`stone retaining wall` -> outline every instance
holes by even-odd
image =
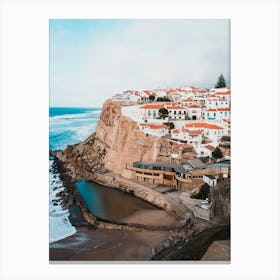
[[[186,221],[186,216],[184,210],[177,205],[172,199],[165,195],[151,189],[139,183],[132,181],[128,179],[116,176],[116,177],[109,176],[105,174],[96,174],[95,179],[98,183],[130,193],[137,197],[142,199],[156,206],[165,210],[169,214],[176,218],[179,221]]]
[[[78,190],[74,186],[73,192],[77,205],[79,206],[84,218],[89,224],[93,225],[98,228],[103,229],[121,230],[134,231],[165,231],[174,229],[178,229],[182,228],[186,226],[186,220],[181,220],[175,224],[166,226],[158,226],[139,224],[133,223],[119,222],[105,221],[95,216],[91,213],[90,213],[85,204]]]

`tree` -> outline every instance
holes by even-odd
[[[223,156],[223,154],[219,147],[216,147],[214,151],[212,152],[212,156],[217,159],[218,158],[222,158]]]
[[[168,110],[167,109],[163,107],[164,108],[159,109],[159,112],[160,118],[166,118],[168,115]]]
[[[154,101],[155,100],[155,96],[153,95],[149,95],[149,99],[150,101]]]
[[[166,123],[162,123],[165,125],[170,129],[168,130],[171,130],[175,128],[175,126],[173,122],[168,122]]]
[[[169,123],[169,128],[172,129],[176,128],[175,127],[174,123],[172,122]]]
[[[161,102],[171,102],[171,100],[167,97],[158,97],[156,101]]]
[[[218,80],[215,86],[215,88],[222,88],[226,87],[226,84],[225,79],[222,73],[218,78]]]

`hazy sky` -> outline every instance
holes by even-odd
[[[50,20],[50,106],[100,106],[106,98],[126,89],[133,89],[140,90],[191,85],[201,87],[213,87],[219,75],[223,73],[228,84],[230,84],[230,20],[147,20],[62,20]]]

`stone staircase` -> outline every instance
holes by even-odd
[[[215,201],[214,208],[214,212],[216,217],[219,216],[223,216],[224,214],[223,208],[223,204],[220,198],[217,198]]]

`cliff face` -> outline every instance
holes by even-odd
[[[69,174],[76,179],[87,177],[87,173],[101,172],[103,173],[107,170],[123,176],[127,178],[131,178],[131,172],[126,167],[136,161],[140,160],[144,161],[167,160],[164,155],[158,156],[161,151],[168,150],[170,144],[164,139],[145,134],[137,128],[137,123],[121,114],[121,107],[122,103],[108,100],[104,103],[101,115],[96,127],[96,132],[83,142],[75,146],[69,146],[64,152],[57,155],[65,164],[69,171]]]

